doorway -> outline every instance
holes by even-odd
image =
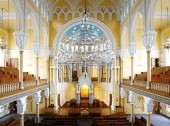
[[[80,95],[81,99],[88,99],[89,97],[89,87],[87,85],[83,85],[81,86]]]

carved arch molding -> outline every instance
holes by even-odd
[[[95,1],[88,0],[90,4],[87,7],[87,9],[89,17],[98,18],[100,18],[100,20],[104,21],[104,20],[107,16],[109,21],[113,20],[114,16],[115,13],[118,21],[120,18],[120,14],[119,3],[115,0],[111,0],[109,1],[113,4],[112,5],[106,6],[102,6],[102,2],[105,0],[98,0],[98,2],[93,2]],[[58,4],[56,3],[51,4],[52,6],[51,5],[50,19],[52,19],[55,14],[56,16],[58,21],[64,18],[65,22],[66,21],[71,18],[72,19],[78,17],[82,17],[84,14],[84,6],[76,6],[79,4],[80,0],[77,0],[74,4],[68,0],[64,0],[68,3],[69,6],[62,6],[64,7],[56,6],[56,8],[54,4]]]

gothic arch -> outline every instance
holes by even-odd
[[[128,41],[126,40],[128,37],[128,30],[127,26],[124,26],[124,27],[121,34],[121,42],[120,46],[122,49],[126,49],[128,45]],[[126,43],[126,41],[127,41],[127,42]]]
[[[15,10],[16,10],[16,31],[19,30],[17,31],[21,30],[21,26],[20,28],[22,21],[22,17],[21,19],[22,12],[21,8],[22,9],[20,2],[18,0],[14,0],[11,2],[13,2]]]
[[[138,15],[141,15],[142,17],[142,21],[143,19],[143,14],[141,12],[137,11],[134,15],[132,19],[132,24],[134,25],[131,25],[131,32],[130,30],[131,34],[132,41],[136,42],[135,37],[137,27]],[[142,25],[144,29],[144,24],[142,24]]]

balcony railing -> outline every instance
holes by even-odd
[[[157,83],[151,82],[151,90],[154,90],[166,93],[170,93],[170,84]]]
[[[18,90],[20,89],[19,86],[20,88],[20,84],[18,83],[11,83],[7,84],[0,84],[0,94],[6,93]],[[26,89],[27,88],[36,86],[36,81],[27,81],[25,82],[24,83],[24,88]],[[45,79],[41,79],[39,82],[40,85],[47,84],[47,80]]]
[[[165,93],[170,93],[170,84],[158,83],[151,82],[151,90],[157,91]],[[146,89],[146,81],[144,81],[134,80],[134,86],[140,87]],[[125,84],[129,84],[130,86],[131,80],[129,79],[123,79],[123,83]]]
[[[19,83],[12,83],[8,84],[1,84],[0,87],[0,94],[9,92],[17,90],[19,90]]]

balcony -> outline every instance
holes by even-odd
[[[31,95],[37,92],[45,89],[49,87],[49,84],[47,84],[47,80],[45,79],[40,79],[39,84],[40,85],[36,85],[36,81],[25,81],[24,84],[24,89],[22,90],[19,89],[19,83],[15,83],[3,84],[0,85],[0,105],[4,105],[4,104],[12,102],[17,100],[22,97]]]
[[[129,90],[142,95],[146,96],[166,104],[170,104],[170,84],[160,83],[151,82],[151,89],[146,89],[146,81],[137,80],[133,80],[133,84],[135,85],[130,85],[131,82],[130,79],[124,79],[123,82],[123,84],[121,84],[121,87],[125,89]]]

